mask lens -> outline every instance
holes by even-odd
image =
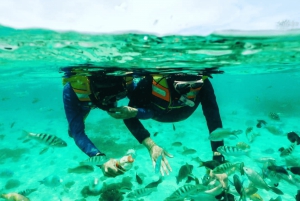
[[[200,82],[196,83],[191,84],[191,88],[194,89],[195,89],[200,87],[204,84]]]

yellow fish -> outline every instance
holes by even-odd
[[[7,194],[1,194],[1,197],[8,201],[31,201],[26,197],[17,193],[9,193]]]
[[[250,200],[255,201],[263,201],[263,199],[259,194],[255,193],[249,196]]]

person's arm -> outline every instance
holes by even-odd
[[[88,115],[90,109],[86,107],[86,108],[82,107],[81,104],[72,88],[70,83],[68,83],[64,86],[63,93],[63,99],[64,107],[67,119],[69,125],[69,129],[70,135],[74,140],[77,146],[86,154],[91,157],[91,156],[100,155],[102,154],[91,141],[88,137],[85,132],[84,118]]]
[[[206,79],[202,88],[199,93],[200,97],[200,101],[202,106],[203,113],[206,119],[207,124],[209,132],[210,133],[214,131],[214,130],[218,128],[222,128],[222,123],[219,111],[219,109],[211,82],[207,79]],[[211,147],[213,152],[216,152],[218,147],[224,145],[224,141],[211,141]]]

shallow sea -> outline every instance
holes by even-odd
[[[93,70],[110,70],[112,74],[119,75],[133,70],[140,73],[161,72],[165,73],[180,72],[194,73],[211,70],[213,77],[211,81],[214,87],[224,127],[243,130],[242,134],[235,138],[225,139],[225,145],[234,145],[242,140],[251,146],[251,157],[226,157],[231,162],[244,162],[246,166],[261,172],[262,164],[255,161],[262,157],[274,157],[277,164],[285,167],[300,166],[299,157],[300,149],[297,145],[289,159],[280,157],[279,148],[291,145],[286,136],[290,130],[300,134],[300,30],[243,32],[234,30],[215,33],[208,36],[156,36],[144,33],[128,33],[107,35],[69,32],[59,32],[38,29],[18,30],[0,26],[0,160],[0,193],[19,192],[28,189],[36,188],[37,190],[29,195],[30,200],[60,200],[64,201],[85,200],[89,201],[98,200],[100,196],[89,196],[84,199],[80,192],[96,178],[107,184],[118,183],[125,177],[131,178],[132,190],[142,188],[147,184],[158,179],[159,175],[154,172],[150,158],[145,148],[137,142],[125,127],[122,121],[110,118],[106,113],[94,109],[86,120],[86,132],[95,144],[111,158],[120,158],[130,149],[135,149],[137,155],[133,168],[124,175],[116,178],[104,178],[100,169],[95,168],[94,172],[83,174],[68,173],[68,168],[76,167],[80,161],[87,159],[67,133],[67,123],[62,102],[62,74],[60,68],[68,66],[82,67],[87,66]],[[199,156],[203,161],[211,160],[212,156],[205,119],[200,106],[191,117],[184,121],[172,124],[160,123],[150,120],[143,121],[144,126],[148,129],[157,143],[174,155],[169,161],[174,171],[168,176],[164,176],[162,183],[149,195],[137,199],[142,200],[163,200],[174,192],[183,182],[176,184],[176,177],[181,166],[187,163],[194,166],[193,173],[197,178],[202,178],[205,172],[204,168],[198,168],[198,163],[191,159]],[[23,143],[22,130],[37,133],[46,133],[58,136],[67,142],[68,146],[63,148],[51,148],[47,152],[40,154],[45,146],[34,141]],[[282,200],[294,201],[298,188],[282,179],[277,187],[283,191]],[[263,128],[256,128],[257,120],[262,120],[277,127],[283,132],[279,135],[275,135]],[[54,175],[64,181],[58,186],[49,186],[39,183],[45,178]],[[258,193],[265,201],[278,196],[273,192],[259,189]],[[253,133],[260,133],[253,142],[249,142],[245,134],[247,127],[253,127]],[[196,153],[188,155],[182,155],[185,147],[195,149]],[[144,182],[140,186],[135,179],[136,173],[142,176]],[[281,120],[275,120],[269,117],[270,112],[278,114]],[[172,142],[181,142],[183,146],[172,146]],[[248,178],[243,177],[245,187],[249,183]],[[126,105],[128,100],[121,100],[120,105]],[[271,185],[270,180],[266,179],[267,183]]]

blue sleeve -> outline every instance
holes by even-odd
[[[74,140],[77,146],[86,154],[91,157],[91,156],[95,156],[97,153],[101,153],[91,141],[88,137],[85,132],[85,128],[84,119],[88,114],[90,112],[90,108],[83,105],[83,103],[79,101],[79,100],[72,88],[70,83],[68,83],[64,86],[63,93],[63,100],[66,116],[69,126],[69,131],[70,135]]]
[[[141,119],[150,119],[152,118],[154,114],[152,110],[150,109],[141,108],[138,108],[137,107],[138,111],[136,118]]]

